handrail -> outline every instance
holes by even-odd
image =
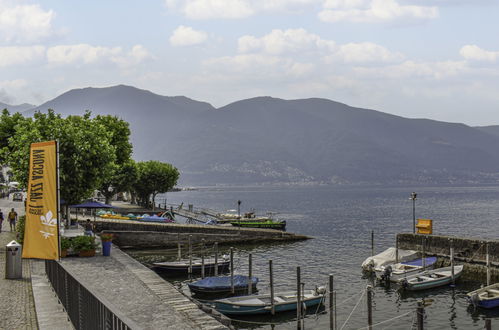
[[[47,276],[62,305],[63,305],[73,325],[78,330],[111,329],[139,330],[143,328],[120,311],[113,308],[111,303],[101,294],[89,289],[89,285],[85,285],[85,281],[77,280],[73,274],[62,266],[59,262],[52,260],[45,260],[45,267]]]

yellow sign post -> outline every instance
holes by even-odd
[[[59,209],[58,200],[58,167],[57,144],[56,140],[47,142],[35,143],[31,144],[28,186],[28,190],[26,202],[26,216],[24,240],[22,258],[55,259],[59,259],[59,228],[58,213]]]
[[[417,219],[418,221],[416,226],[418,235],[419,234],[424,234],[431,235],[433,231],[432,220],[430,219]]]

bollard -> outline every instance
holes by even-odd
[[[13,240],[5,246],[6,250],[5,261],[5,279],[17,279],[22,278],[22,247],[20,244]]]
[[[329,315],[330,329],[333,330],[335,329],[334,322],[335,321],[334,314],[333,305],[334,299],[333,295],[334,287],[334,276],[333,274],[329,274],[329,291],[328,289],[329,297]]]
[[[373,286],[369,285],[367,287],[367,300],[368,318],[368,329],[371,330],[372,330],[373,321],[372,318],[372,287]]]

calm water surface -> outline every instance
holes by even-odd
[[[247,274],[247,253],[253,253],[253,273],[260,278],[259,292],[268,292],[268,260],[273,259],[276,291],[293,290],[296,286],[296,267],[301,266],[302,278],[308,288],[326,284],[330,273],[335,275],[338,309],[338,327],[345,329],[359,329],[367,326],[366,300],[362,294],[370,281],[362,276],[360,265],[371,253],[370,240],[371,229],[375,231],[375,247],[376,253],[394,245],[395,234],[401,232],[412,232],[412,201],[408,200],[413,189],[419,194],[416,203],[416,217],[434,219],[434,234],[466,236],[497,239],[499,235],[499,187],[379,188],[293,187],[244,187],[240,188],[205,188],[194,191],[173,192],[166,195],[168,203],[178,204],[182,203],[219,210],[236,209],[238,199],[242,201],[241,208],[243,213],[253,209],[262,214],[271,211],[278,212],[278,219],[287,220],[287,231],[313,236],[314,239],[295,243],[237,246],[236,255],[237,273]],[[374,329],[412,329],[417,302],[425,296],[434,300],[427,309],[426,329],[483,329],[485,315],[492,317],[493,328],[499,329],[499,311],[492,312],[476,311],[470,307],[465,298],[465,293],[480,286],[478,282],[459,282],[456,288],[445,287],[431,291],[408,294],[399,292],[395,286],[390,289],[377,286],[374,290],[374,324],[379,323],[410,312],[403,317],[377,325]],[[250,320],[265,323],[275,323],[277,329],[295,329],[296,325],[292,314],[271,318],[260,317],[246,318],[236,325],[241,328],[272,328],[268,325],[245,323]],[[311,329],[329,329],[329,315],[314,315],[315,310],[309,312],[304,327]],[[168,258],[168,251],[133,251],[133,255],[143,262]],[[171,280],[188,292],[185,279]]]

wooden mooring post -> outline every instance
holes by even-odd
[[[399,244],[398,239],[398,235],[396,235],[395,245],[396,251],[395,263],[399,263],[399,247],[398,249]]]
[[[301,308],[302,310],[301,303],[301,271],[299,265],[296,269],[297,281],[297,329],[301,329]]]
[[[425,248],[425,236],[422,236],[422,244],[421,242],[422,248],[422,268],[424,271],[426,267],[426,263]]]
[[[450,245],[450,254],[451,272],[451,278],[452,282],[451,286],[454,287],[455,285],[455,279],[454,262],[454,243],[452,239],[451,239],[449,243]]]
[[[274,292],[273,273],[273,267],[272,260],[269,260],[269,275],[270,291],[271,309],[271,315],[273,315],[275,314],[274,297]]]
[[[231,293],[233,294],[235,293],[234,280],[234,271],[233,254],[233,249],[231,246],[230,251],[230,271],[231,289]]]
[[[249,253],[248,258],[248,295],[251,295],[252,293],[252,259],[252,255],[253,254]]]
[[[177,249],[178,247],[177,258],[179,262],[181,259],[181,249],[180,234],[178,234],[177,237]]]
[[[368,320],[368,329],[371,330],[372,330],[373,323],[372,310],[372,287],[373,286],[369,285],[367,287],[367,302]]]
[[[492,323],[490,318],[486,318],[485,321],[485,329],[488,330],[492,330],[492,325],[491,325]]]
[[[490,262],[489,245],[490,244],[486,243],[486,280],[487,286],[491,285],[491,275]]]
[[[374,230],[372,230],[371,233],[371,256],[374,256]]]
[[[335,330],[335,315],[336,309],[334,305],[334,276],[333,274],[329,274],[329,283],[328,287],[329,287],[328,293],[329,297],[329,314],[330,330]]]
[[[218,276],[218,242],[215,242],[214,245],[214,250],[215,256],[214,254],[215,261],[214,259],[215,263],[214,276]]]
[[[192,277],[192,235],[189,235],[188,241],[189,255],[189,264],[188,273],[190,280]]]
[[[424,302],[418,302],[417,309],[417,330],[424,330]]]
[[[204,244],[204,239],[202,239],[201,252],[201,278],[204,279],[205,277],[205,267]]]

